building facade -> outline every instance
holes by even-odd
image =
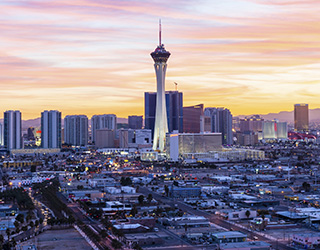
[[[285,122],[280,122],[277,120],[273,120],[275,121],[264,121],[263,124],[263,139],[286,139],[288,138],[288,134],[287,123]]]
[[[264,119],[258,115],[254,115],[250,117],[246,117],[242,119],[240,119],[240,132],[262,132],[262,128]]]
[[[129,129],[142,129],[143,123],[143,117],[141,116],[128,116],[128,125]]]
[[[19,111],[13,111],[12,110],[4,112],[4,146],[8,149],[6,150],[17,149],[22,149],[23,147],[22,133],[21,112]]]
[[[87,116],[83,115],[69,115],[71,116],[66,116],[64,119],[64,135],[65,143],[75,146],[83,146],[87,145],[88,141],[88,120]]]
[[[0,123],[0,146],[3,146],[3,125],[4,124]]]
[[[152,137],[151,130],[149,129],[139,129],[135,130],[133,129],[128,129],[126,130],[123,129],[119,130],[119,144],[120,148],[137,148],[142,147],[151,146],[152,142]]]
[[[205,119],[208,118],[211,126],[209,132],[220,133],[222,134],[222,144],[229,145],[233,144],[232,120],[232,116],[231,112],[227,109],[223,108],[206,108],[204,111]],[[207,122],[204,123],[207,124]]]
[[[115,146],[115,134],[113,130],[107,129],[96,129],[95,134],[96,134],[95,147],[96,148],[114,148]]]
[[[183,93],[176,91],[166,91],[165,94],[166,110],[167,114],[168,132],[170,133],[175,130],[178,130],[179,132],[183,132]],[[145,129],[151,129],[153,134],[155,122],[156,102],[157,92],[145,92]]]
[[[107,129],[115,131],[117,127],[117,119],[116,115],[112,114],[106,114],[102,115],[96,115],[92,116],[91,121],[91,138],[92,142],[95,142],[96,134],[96,130],[99,129]]]
[[[186,107],[183,107],[183,132],[186,133],[197,133],[204,132],[204,113],[203,109],[204,105],[200,104],[198,105]]]
[[[308,104],[295,104],[294,107],[294,127],[295,131],[308,131],[309,129],[309,115]]]
[[[54,110],[46,111],[48,110],[41,112],[41,147],[44,148],[61,148],[61,141],[62,143],[61,136],[61,112]]]

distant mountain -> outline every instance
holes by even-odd
[[[262,117],[266,120],[270,120],[277,119],[282,122],[294,123],[294,115],[293,111],[282,111],[278,113],[260,114],[261,118]],[[320,109],[309,109],[309,121],[312,122],[320,122]],[[243,118],[245,117],[252,116],[250,115],[241,115],[237,117]]]
[[[127,118],[123,118],[117,117],[117,123],[128,123],[128,119]]]

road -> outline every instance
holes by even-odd
[[[206,217],[209,221],[226,229],[232,229],[247,234],[248,238],[252,240],[258,240],[267,242],[272,245],[273,249],[286,250],[294,250],[294,248],[288,246],[280,242],[276,241],[272,241],[266,237],[262,236],[257,233],[230,223],[224,220],[216,215],[207,213],[206,211],[197,210],[190,206],[184,203],[161,195],[145,187],[139,187],[139,192],[145,195],[152,194],[153,198],[161,202],[180,209],[183,211],[194,215]]]
[[[56,194],[58,195],[59,199],[65,203],[70,209],[72,212],[75,219],[78,220],[82,221],[85,225],[90,226],[96,231],[99,236],[101,234],[100,233],[104,227],[101,223],[90,218],[84,214],[83,213],[80,208],[78,203],[69,203],[67,199],[60,193]],[[107,248],[112,249],[111,242],[112,241],[108,238],[102,238],[100,242],[98,242],[93,239],[91,239],[94,243],[99,249],[105,249]],[[81,224],[77,226],[82,229],[82,228]]]

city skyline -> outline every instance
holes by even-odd
[[[3,72],[0,79],[1,93],[0,103],[3,110],[20,110],[24,119],[39,117],[40,111],[52,109],[61,111],[63,116],[82,113],[91,116],[95,114],[114,113],[119,117],[143,114],[144,92],[156,91],[154,71],[149,53],[157,42],[157,22],[160,17],[164,25],[163,36],[167,49],[172,53],[167,73],[166,90],[175,90],[174,82],[178,82],[178,90],[184,93],[184,105],[189,106],[202,102],[207,107],[226,107],[235,115],[244,115],[292,110],[295,103],[307,103],[313,108],[320,108],[317,96],[320,92],[320,66],[318,62],[320,47],[318,30],[320,4],[315,1],[288,1],[283,2],[254,0],[232,1],[190,1],[186,2],[178,1],[173,5],[168,1],[155,2],[147,1],[106,1],[102,3],[98,1],[75,0],[71,3],[43,1],[25,1],[18,2],[2,1],[1,6],[2,45],[0,51]]]

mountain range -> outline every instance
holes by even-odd
[[[294,111],[282,111],[278,113],[260,114],[261,118],[262,117],[266,120],[270,120],[277,119],[281,122],[285,122],[292,123],[294,122]],[[309,122],[320,122],[320,109],[309,109]],[[241,115],[236,117],[242,118],[246,117],[250,117],[252,115]]]
[[[282,111],[278,113],[260,114],[258,114],[266,120],[270,120],[277,119],[282,122],[294,123],[293,122],[294,120],[294,116],[293,111]],[[40,127],[41,121],[41,117],[33,119],[25,120],[22,121],[22,126],[23,130],[24,130],[30,127]],[[317,109],[309,109],[309,122],[320,122],[320,110],[319,108]],[[128,119],[124,118],[118,117],[117,120],[118,123],[128,123]],[[240,116],[235,116],[241,118],[253,116],[251,115],[238,115]],[[3,123],[3,119],[0,119],[0,123]],[[62,120],[62,126],[63,124],[63,118]]]

